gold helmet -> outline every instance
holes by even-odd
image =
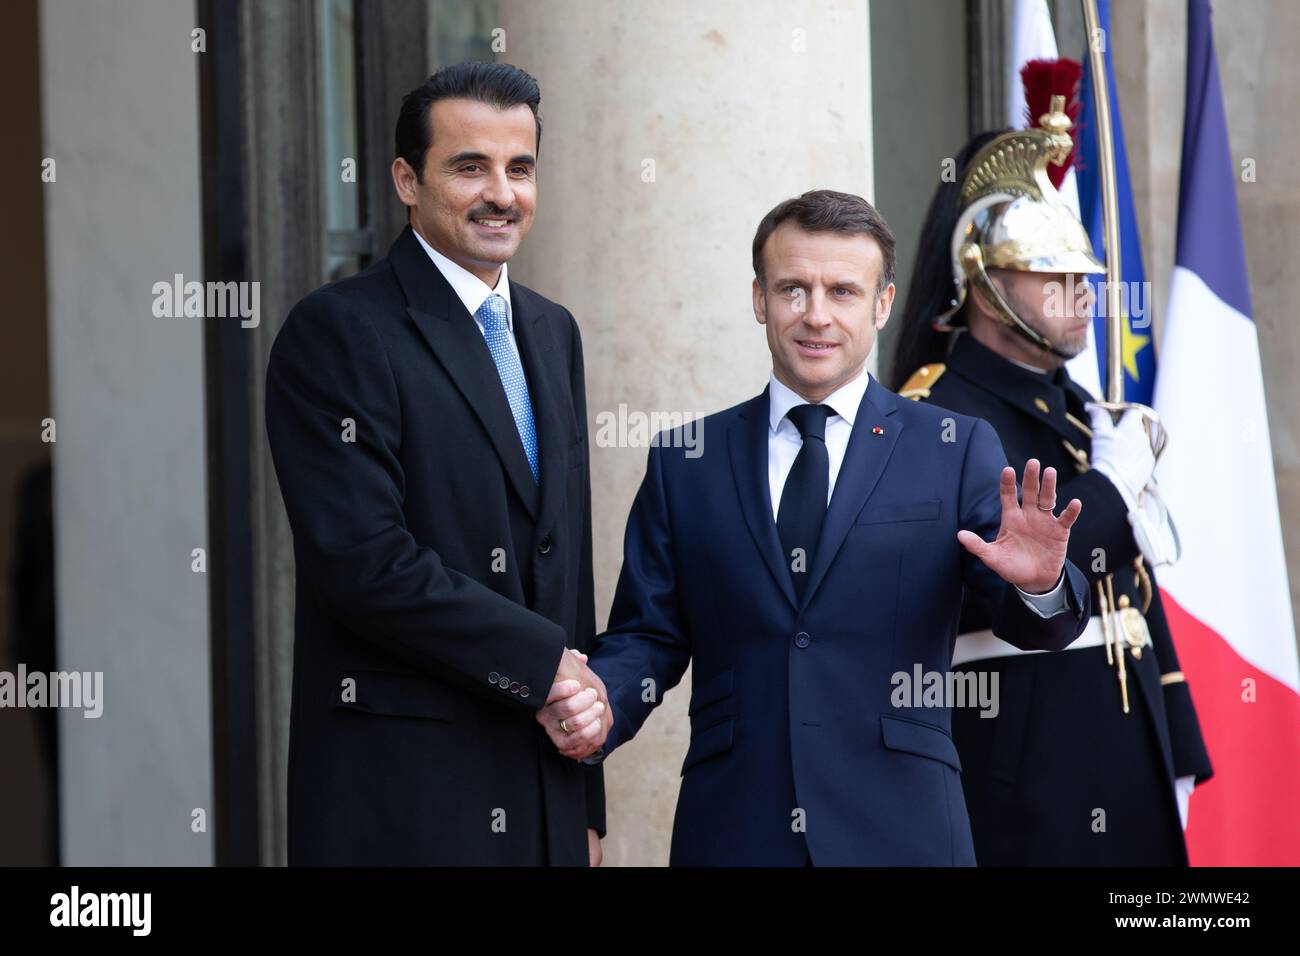
[[[1089,237],[1074,212],[1064,202],[1048,177],[1047,162],[1060,166],[1067,160],[1073,144],[1069,132],[1073,124],[1065,112],[1065,98],[1053,95],[1050,110],[1039,118],[1039,128],[1012,131],[995,137],[972,157],[960,187],[959,214],[952,238],[951,259],[957,296],[951,308],[936,321],[935,328],[951,330],[950,320],[960,311],[970,285],[1002,321],[1037,345],[1065,358],[1053,343],[1019,317],[989,279],[986,269],[997,268],[1029,272],[1075,274],[1105,274],[1105,266],[1094,256]]]

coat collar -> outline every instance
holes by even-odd
[[[1067,440],[1078,442],[1083,431],[1069,420],[1067,414],[1086,425],[1087,418],[1082,409],[1083,403],[1092,399],[1087,392],[1070,378],[1064,366],[1054,373],[1042,373],[1029,370],[1010,361],[977,341],[969,334],[960,334],[954,344],[946,362],[947,370],[1000,401],[1047,425]]]

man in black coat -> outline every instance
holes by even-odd
[[[462,64],[441,70],[405,98],[397,128],[393,181],[411,219],[386,257],[357,275],[319,289],[295,306],[275,340],[267,373],[266,424],[277,474],[294,536],[297,594],[288,790],[289,857],[292,864],[383,864],[596,865],[605,826],[601,772],[562,755],[537,718],[555,682],[578,680],[593,704],[564,734],[603,740],[605,688],[569,648],[586,649],[594,637],[590,487],[582,349],[577,325],[567,309],[508,279],[506,264],[530,228],[535,203],[540,94],[531,76],[507,65]]]
[[[981,135],[958,155],[960,181],[941,184],[928,212],[905,313],[896,367],[899,394],[989,421],[1013,464],[1033,456],[1062,475],[1058,499],[1079,498],[1085,506],[1069,542],[1068,557],[1089,576],[1094,617],[1080,640],[1059,654],[1024,654],[989,633],[992,608],[968,592],[954,653],[954,669],[997,673],[1001,708],[993,719],[971,709],[957,710],[952,719],[978,862],[982,865],[1187,865],[1183,828],[1189,791],[1213,772],[1165,617],[1150,558],[1161,559],[1162,528],[1151,528],[1145,559],[1129,517],[1142,515],[1156,460],[1138,412],[1129,409],[1117,423],[1067,373],[1064,361],[1084,348],[1090,311],[1071,308],[1089,297],[1075,281],[1101,268],[1080,225],[1028,163],[1019,171],[1007,157],[1043,156],[1040,136],[1025,132]]]

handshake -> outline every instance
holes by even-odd
[[[575,760],[582,760],[601,748],[613,723],[613,714],[603,682],[586,664],[587,656],[574,649],[569,649],[563,655],[546,703],[535,716],[561,754]]]

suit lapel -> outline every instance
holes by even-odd
[[[554,348],[554,342],[532,295],[511,281],[511,299],[516,337],[525,369],[539,442],[540,504],[536,522],[539,528],[550,528],[565,494],[568,473],[567,438],[570,432],[564,426],[564,397],[569,387],[562,374],[563,368]]]
[[[894,416],[898,399],[872,378],[861,401],[821,532],[804,597],[804,608],[811,601],[856,519],[881,478],[900,436],[903,426]]]
[[[772,513],[768,466],[769,399],[766,388],[763,393],[743,406],[736,421],[732,423],[728,433],[729,454],[738,498],[747,525],[759,552],[778,586],[792,608],[798,609],[795,593]]]
[[[409,315],[483,427],[516,491],[531,515],[537,517],[540,497],[494,361],[475,320],[422,248],[408,224],[390,250],[389,260],[407,298]]]

